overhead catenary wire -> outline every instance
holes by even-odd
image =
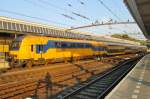
[[[81,17],[90,21],[92,20],[88,17],[79,13],[80,12],[76,13],[78,12],[73,12],[71,13],[77,16]],[[79,9],[74,8],[73,5],[73,4],[67,2],[67,5],[70,7],[76,10],[77,11]],[[78,0],[78,1],[83,3],[84,5],[84,1],[82,1]]]
[[[37,6],[45,10],[47,10],[48,8],[42,5],[32,1],[31,0],[24,0],[24,1]],[[64,16],[64,14],[58,13],[55,12],[55,14],[64,16],[65,18],[67,18],[67,19],[71,19],[71,20],[77,20],[71,16],[65,14],[66,16]],[[66,16],[68,16],[66,17]]]
[[[101,4],[102,5],[115,17],[119,20],[122,20],[109,8],[102,0],[98,0]]]
[[[82,5],[86,4],[82,1],[80,0],[76,0]]]
[[[63,16],[72,20],[74,20],[76,19],[70,16],[65,14],[60,14]]]
[[[53,4],[47,1],[43,0],[37,0],[40,2],[48,6],[50,6],[54,8],[58,9],[62,11],[65,11],[66,13],[66,11],[77,16],[85,19],[89,21],[91,21],[89,20],[91,19],[86,16],[73,11],[63,8],[59,6]]]
[[[45,4],[48,4],[48,6],[52,7],[51,6],[60,10],[62,10],[62,11],[70,11],[66,9],[64,9],[58,6],[54,5],[46,1],[43,1],[43,0],[38,0],[40,2]],[[57,15],[60,15],[66,18],[65,18],[73,20],[73,21],[76,21],[81,23],[84,23],[69,15],[65,14],[64,13],[62,14],[62,13],[57,13],[55,12]],[[39,4],[30,0],[23,0],[29,3],[31,3],[31,4],[41,7],[43,9],[43,8],[47,10],[46,6],[43,6],[44,5]],[[82,15],[80,15],[80,17],[87,19],[88,18]],[[74,14],[73,12],[70,13]],[[76,15],[77,16],[77,15]],[[79,15],[78,15],[79,16]]]
[[[116,17],[118,20],[121,21],[121,18],[117,16],[111,9],[111,8],[108,7],[102,0],[98,0],[101,3],[101,5],[103,5],[113,16]],[[125,27],[128,27],[128,25],[124,24],[125,25]],[[118,30],[121,30],[121,29],[118,29]],[[130,28],[130,27],[129,27]],[[117,29],[117,28],[116,29]]]
[[[73,12],[71,13],[78,16],[79,16],[90,21],[91,20],[87,17],[77,13]]]
[[[118,10],[120,13],[120,14],[124,16],[125,15],[121,9],[117,4],[116,6],[117,2],[114,1],[116,0],[113,0],[112,3]],[[129,26],[125,24],[124,27],[127,28],[125,27],[131,28]],[[128,20],[129,22],[129,19],[125,19]]]
[[[59,6],[55,5],[54,4],[44,0],[37,0],[40,2],[49,6],[52,6],[53,7],[58,9],[62,11],[70,12],[75,15],[78,16],[79,16],[85,19],[89,20],[88,17],[84,16],[81,15],[77,13],[64,8]],[[114,15],[112,16],[114,16],[119,20],[121,19],[110,9],[112,8],[110,8],[103,2],[102,1],[103,7],[105,4],[105,8],[108,8],[106,9]],[[63,13],[63,15],[61,12],[61,15],[69,19],[74,20],[76,19],[74,18],[73,17]],[[117,28],[115,29],[120,30],[122,29],[117,29]],[[102,0],[98,0],[100,1]],[[44,7],[46,7],[45,5]],[[29,1],[30,1],[31,0],[29,0]],[[44,1],[44,2],[43,3],[43,1]],[[50,4],[51,5],[49,5],[49,4]]]
[[[32,16],[21,13],[16,12],[12,11],[4,10],[5,9],[0,9],[0,12],[8,13],[11,14],[21,16],[30,18],[35,19],[46,22],[50,22],[56,24],[66,26],[70,26],[70,25],[62,23],[55,21],[43,18],[39,17]]]
[[[131,30],[129,31],[134,31],[134,28],[131,27],[126,24],[124,24],[125,28],[129,28]],[[121,9],[118,9],[121,14],[121,15],[125,15],[126,14],[122,12]],[[115,4],[118,4],[114,2],[116,0],[114,0],[112,3],[118,7],[119,6]],[[132,32],[133,35],[140,35],[136,33],[133,34]],[[131,33],[127,32],[129,33],[125,32],[128,34],[132,34]],[[129,18],[127,21],[130,22]]]

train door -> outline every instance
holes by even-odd
[[[36,46],[36,51],[38,55],[39,60],[40,59],[44,58],[43,57],[44,45],[40,44]]]
[[[30,53],[31,57],[31,59],[34,59],[35,55],[34,47],[36,47],[32,44],[30,47],[31,51],[31,55]]]

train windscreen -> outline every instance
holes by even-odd
[[[22,42],[23,37],[19,37],[13,41],[11,46],[10,49],[11,50],[19,50],[21,42]]]

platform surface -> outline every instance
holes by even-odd
[[[150,99],[150,54],[145,56],[136,64],[136,65],[127,75],[111,92],[107,95],[105,99]]]

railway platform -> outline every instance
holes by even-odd
[[[149,54],[145,56],[136,64],[136,65],[117,86],[107,95],[105,99],[150,99],[150,54]]]

